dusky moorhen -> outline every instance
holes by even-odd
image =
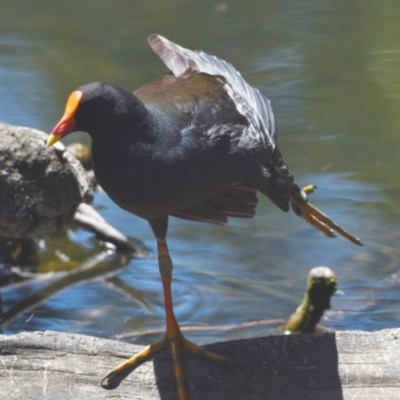
[[[52,145],[73,131],[85,131],[91,136],[94,172],[100,185],[115,203],[125,210],[148,220],[157,240],[159,268],[163,285],[166,315],[166,333],[164,339],[146,348],[140,353],[109,372],[101,383],[114,387],[131,371],[154,353],[166,345],[170,347],[179,400],[187,399],[180,356],[181,347],[216,361],[231,362],[225,358],[207,351],[183,338],[174,314],[171,291],[172,265],[166,240],[169,215],[195,221],[223,224],[227,222],[227,217],[254,217],[258,190],[284,211],[288,211],[290,203],[296,213],[327,236],[334,237],[334,231],[361,246],[360,241],[335,223],[309,203],[306,194],[313,190],[312,186],[302,189],[296,184],[277,147],[275,122],[270,102],[263,93],[247,84],[239,73],[228,63],[204,52],[188,50],[154,33],[148,39],[150,46],[159,55],[171,72],[142,87],[133,93],[118,87],[102,83],[91,83],[78,88],[69,96],[64,115],[49,137],[47,145]]]

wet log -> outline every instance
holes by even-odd
[[[183,357],[188,395],[189,399],[204,400],[226,400],[269,399],[274,400],[323,399],[327,400],[354,399],[400,399],[400,329],[390,329],[371,333],[357,331],[314,334],[270,336],[266,337],[217,343],[204,347],[230,358],[239,367],[216,364],[183,351]],[[113,366],[139,351],[142,347],[121,342],[80,335],[46,331],[42,332],[23,332],[12,336],[0,335],[0,399],[71,399],[75,400],[100,399],[148,399],[177,400],[168,349],[164,349],[155,355],[153,359],[136,369],[115,390],[105,390],[100,385],[100,379]]]

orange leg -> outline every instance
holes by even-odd
[[[169,345],[171,353],[173,365],[173,370],[177,385],[178,397],[179,400],[187,400],[187,396],[184,384],[184,377],[183,368],[181,360],[181,348],[183,347],[192,352],[208,359],[222,363],[236,365],[227,358],[205,350],[189,341],[182,335],[180,329],[173,311],[173,307],[171,289],[172,273],[173,265],[168,250],[167,244],[164,240],[157,239],[159,268],[163,286],[166,316],[166,331],[164,339],[152,345],[148,346],[138,354],[111,370],[102,380],[102,385],[111,388],[118,386],[122,379],[154,354],[165,346]],[[106,385],[103,384],[107,381]]]
[[[335,231],[352,242],[358,245],[363,245],[361,241],[338,225],[333,221],[326,215],[311,204],[307,201],[303,199],[296,199],[292,198],[292,202],[293,200],[300,210],[302,218],[304,219],[311,225],[323,232],[326,236],[330,237],[334,237],[336,236],[334,232]],[[312,193],[316,187],[313,185],[308,185],[303,188],[303,191],[307,194]]]

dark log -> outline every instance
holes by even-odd
[[[370,333],[357,331],[299,335],[284,335],[217,343],[204,347],[230,358],[238,367],[222,365],[197,357],[184,351],[183,357],[188,395],[193,400],[242,400],[253,399],[290,400],[393,399],[400,399],[400,328]],[[115,390],[106,390],[100,387],[100,379],[112,367],[139,351],[141,347],[121,342],[80,335],[48,332],[23,332],[12,336],[0,335],[0,399],[71,399],[75,400],[100,399],[148,399],[177,400],[168,348],[155,355],[152,361],[145,363],[132,373]]]

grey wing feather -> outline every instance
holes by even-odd
[[[149,44],[175,76],[180,76],[189,68],[196,71],[213,75],[219,75],[224,77],[226,81],[226,88],[230,96],[234,101],[239,112],[247,118],[252,129],[249,133],[255,136],[260,140],[271,150],[275,150],[276,136],[276,132],[274,118],[269,99],[261,92],[257,89],[252,87],[246,82],[238,71],[230,64],[214,56],[205,53],[201,51],[193,51],[182,47],[174,43],[159,35],[153,34],[148,37]]]

